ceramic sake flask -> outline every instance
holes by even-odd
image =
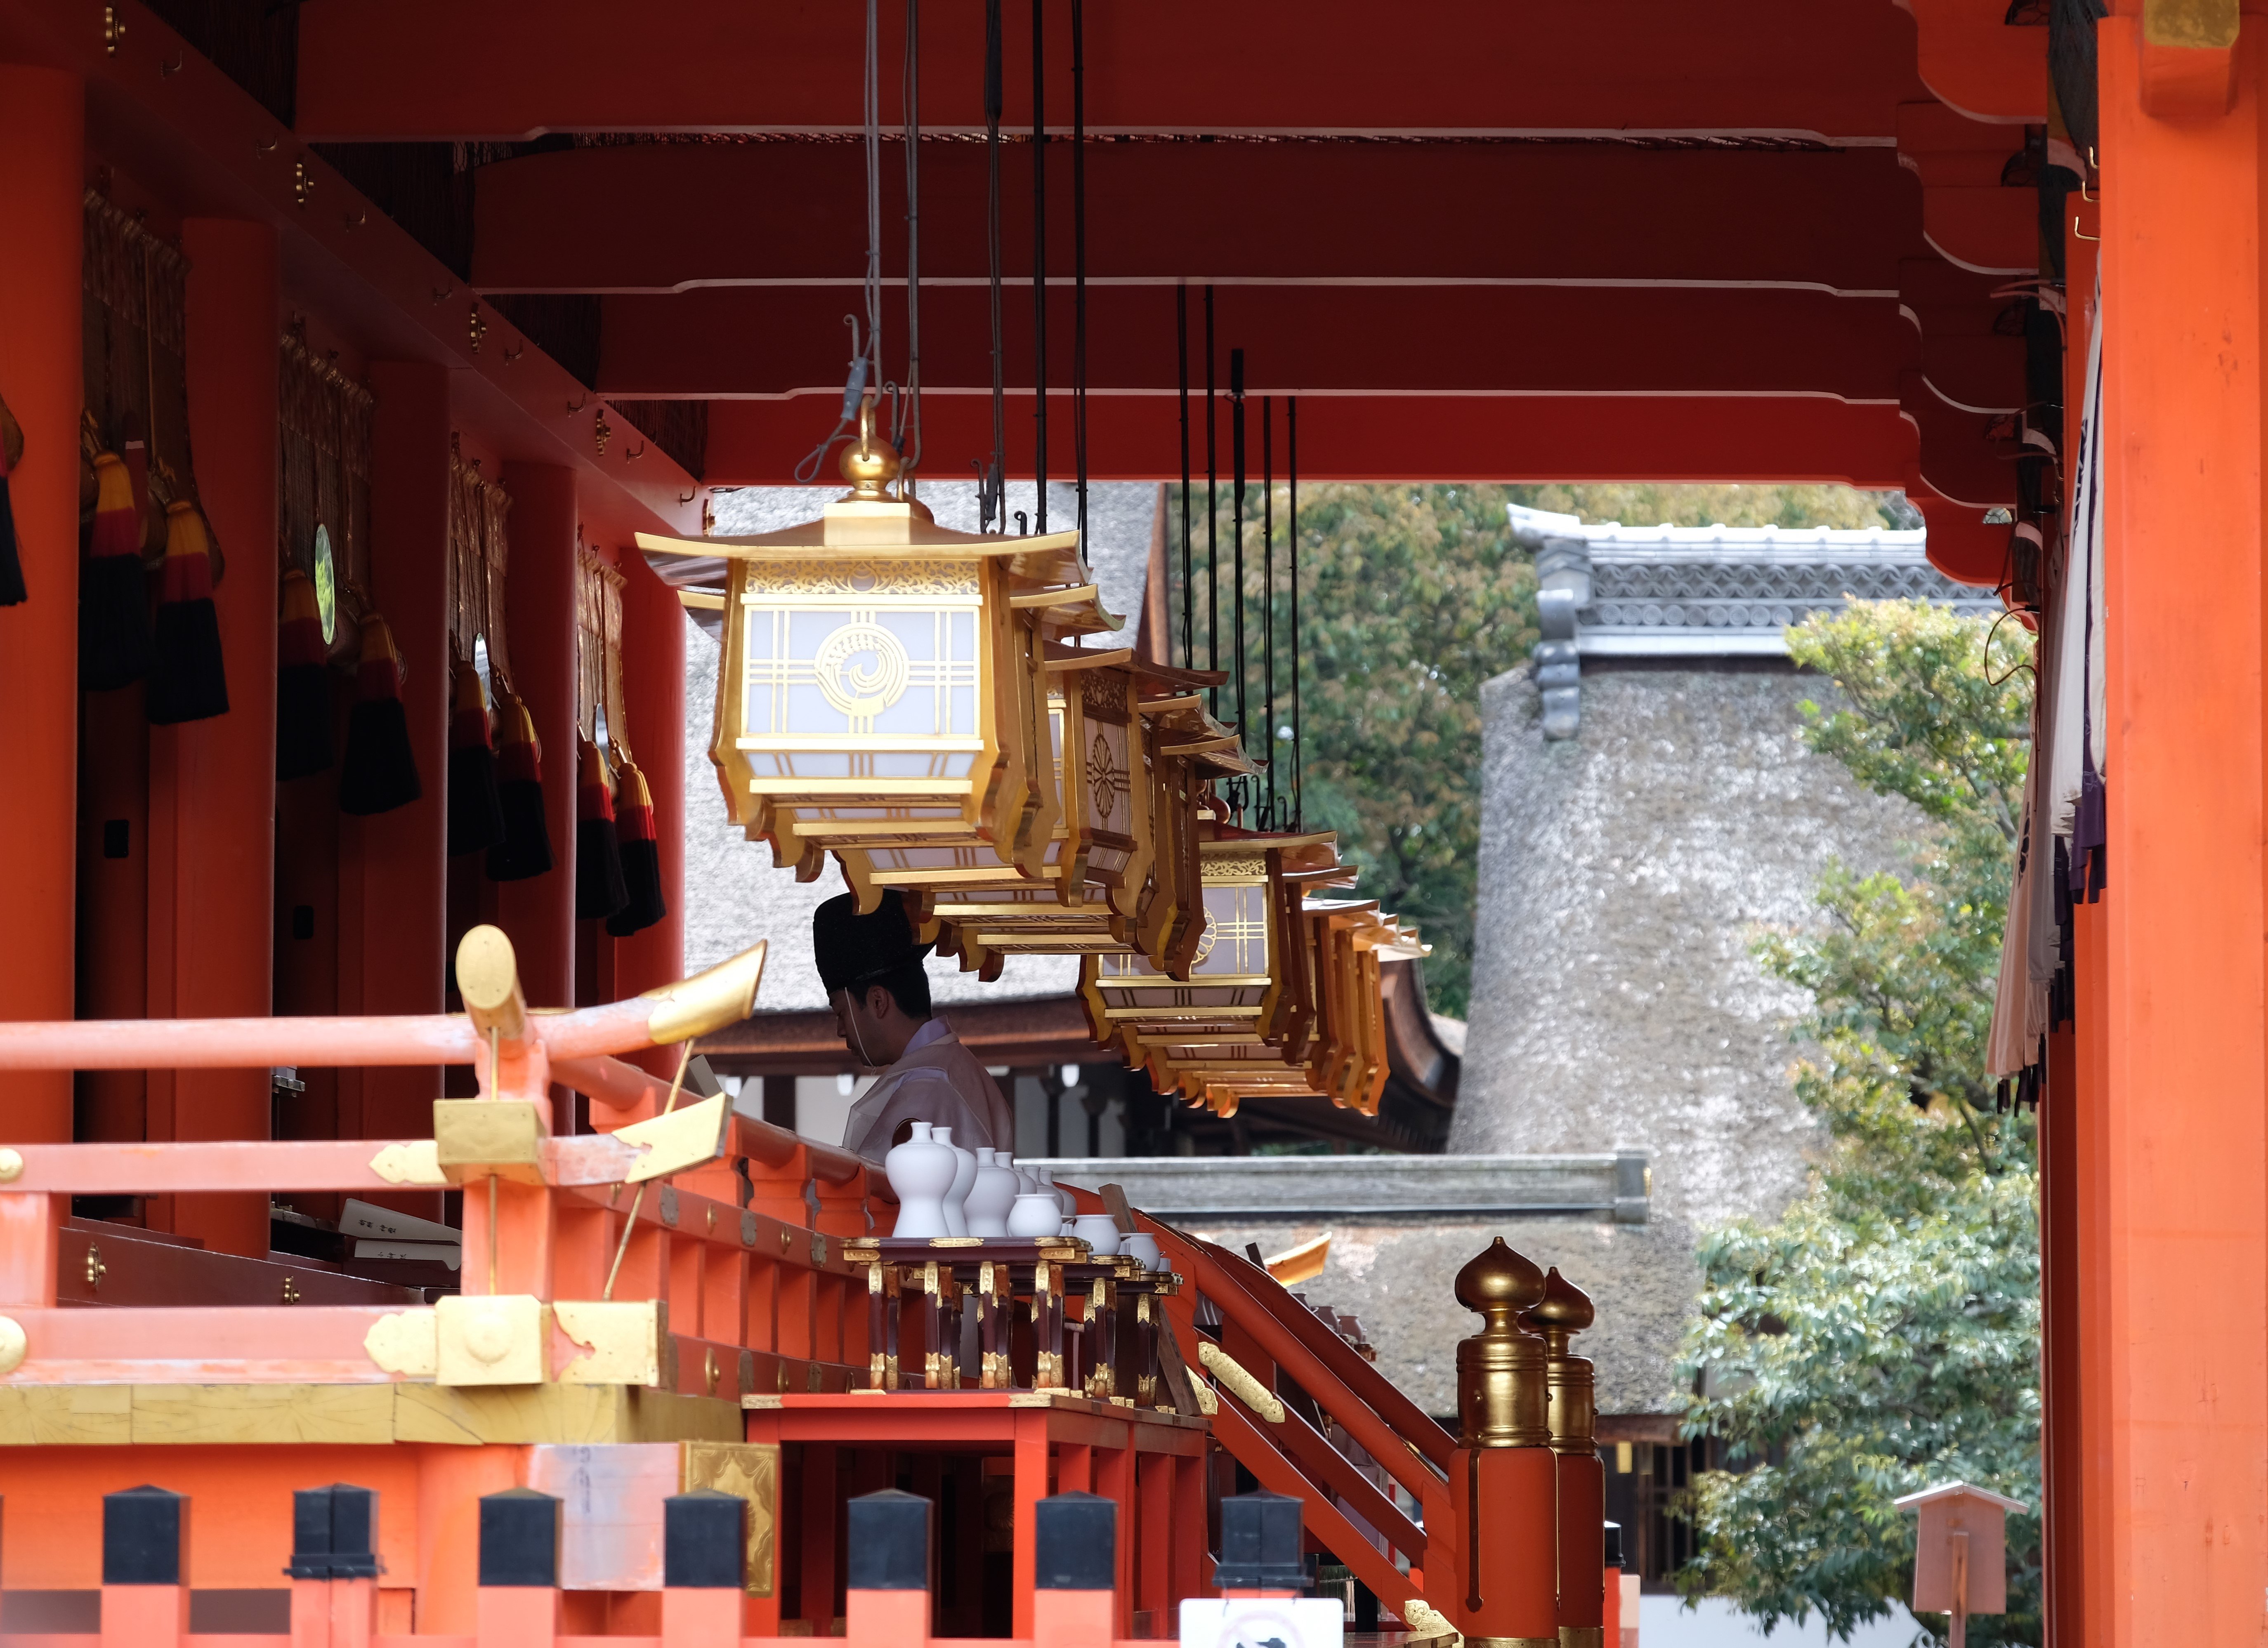
[[[953,1143],[950,1127],[932,1127],[932,1138],[954,1151],[958,1165],[954,1179],[943,1199],[943,1215],[947,1227],[946,1234],[963,1238],[970,1233],[966,1227],[964,1210],[966,1198],[974,1184],[978,1164],[973,1151]]]
[[[957,1174],[960,1160],[950,1145],[935,1142],[930,1123],[914,1122],[908,1140],[887,1151],[884,1169],[900,1204],[894,1234],[906,1238],[931,1238],[951,1234],[945,1218],[944,1199]]]
[[[978,1161],[975,1182],[964,1204],[964,1218],[969,1236],[995,1239],[1009,1235],[1007,1219],[1020,1192],[1017,1179],[1007,1153],[981,1147],[976,1152]]]
[[[1017,1179],[1020,1195],[1042,1193],[1042,1188],[1036,1172],[1020,1165],[1012,1165],[1012,1169]]]
[[[1113,1255],[1120,1251],[1121,1234],[1113,1218],[1107,1213],[1078,1215],[1071,1222],[1074,1235],[1086,1242],[1096,1257]]]
[[[1018,1195],[1006,1220],[1008,1234],[1027,1240],[1057,1236],[1062,1231],[1061,1210],[1051,1196],[1036,1192]]]
[[[1066,1219],[1073,1219],[1077,1215],[1077,1201],[1069,1189],[1057,1186],[1054,1180],[1052,1167],[1042,1167],[1037,1171],[1041,1188],[1057,1196],[1061,1210]]]
[[[1123,1255],[1133,1257],[1148,1271],[1162,1271],[1166,1269],[1161,1251],[1155,1239],[1145,1233],[1139,1232],[1122,1238],[1119,1252]]]

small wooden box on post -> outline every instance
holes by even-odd
[[[1896,1508],[1917,1512],[1918,1520],[1912,1606],[1914,1611],[1948,1614],[1950,1648],[1964,1648],[1969,1615],[2004,1613],[2007,1606],[2005,1517],[2026,1511],[2024,1504],[1962,1481],[1930,1488],[1894,1500]]]

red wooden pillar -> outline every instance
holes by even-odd
[[[531,1006],[575,1006],[575,828],[578,761],[575,591],[578,510],[573,471],[556,466],[507,463],[500,481],[510,497],[507,628],[513,685],[528,704],[540,742],[546,819],[553,851],[553,869],[543,876],[497,885],[497,923],[511,938],[518,958],[523,990]]]
[[[81,195],[85,180],[84,85],[75,74],[0,63],[0,392],[25,434],[24,460],[8,479],[29,600],[0,611],[0,703],[7,707],[10,803],[0,813],[0,1019],[70,1018],[74,992],[74,856],[77,729],[77,426],[82,401],[80,346]],[[13,1141],[67,1142],[72,1136],[72,1078],[69,1072],[0,1073],[0,1107]]]
[[[339,1012],[350,1013],[438,1013],[444,1004],[446,730],[448,706],[446,563],[450,478],[450,402],[447,369],[426,363],[377,362],[369,370],[375,401],[372,450],[371,595],[387,620],[408,672],[402,695],[422,792],[421,799],[381,815],[339,819]],[[342,1071],[339,1131],[348,1137],[429,1137],[442,1079],[438,1066]],[[401,1210],[438,1218],[439,1196],[423,1192],[386,1198]]]
[[[615,992],[627,997],[676,980],[684,975],[685,744],[688,713],[684,688],[687,619],[676,594],[631,550],[619,563],[625,577],[623,656],[630,747],[652,793],[666,916],[653,926],[614,943]],[[663,1062],[649,1064],[665,1075],[671,1049],[657,1049]],[[705,722],[708,705],[695,707]]]
[[[2107,1360],[2102,1426],[2088,1441],[2102,1460],[2084,1512],[2089,1541],[2102,1529],[2102,1560],[2089,1562],[2088,1640],[2123,1644],[2235,1642],[2259,1635],[2268,1585],[2268,1066],[2264,1056],[2263,658],[2262,294],[2259,88],[2263,31],[2243,27],[2233,104],[2161,119],[2143,108],[2144,26],[2132,5],[2100,24],[2107,606],[2108,861],[2112,888],[2099,915],[2104,987],[2101,1195],[2087,1205],[2101,1240],[2102,1288],[2081,1327]]]
[[[276,232],[265,224],[193,218],[185,224],[188,410],[200,495],[225,555],[226,574],[213,592],[227,675],[230,710],[218,717],[151,728],[151,997],[169,1017],[264,1017],[272,1003],[276,608],[278,256]],[[170,1073],[174,1139],[268,1137],[271,1085],[266,1070],[193,1070]],[[261,1257],[269,1248],[266,1192],[178,1197],[173,1228],[217,1250]]]

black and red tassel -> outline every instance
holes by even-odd
[[[550,872],[555,862],[546,818],[541,772],[541,748],[530,710],[506,684],[498,691],[497,791],[504,827],[503,840],[489,850],[485,872],[496,881],[522,880]]]
[[[402,664],[385,619],[373,610],[363,615],[358,674],[358,698],[351,711],[340,779],[339,801],[341,811],[361,817],[382,813],[420,799],[422,791],[401,693],[404,677]]]
[[[116,452],[99,452],[93,461],[96,498],[88,557],[82,572],[79,612],[79,661],[81,687],[90,690],[112,690],[147,676],[151,664],[147,592],[142,553],[145,526],[136,502],[130,473]]]
[[[615,810],[622,874],[627,895],[623,907],[607,918],[607,931],[614,937],[626,937],[657,923],[668,913],[663,891],[652,796],[642,772],[635,763],[624,759],[618,770],[618,795]]]
[[[156,613],[153,658],[147,688],[147,714],[152,724],[171,725],[225,715],[229,707],[221,638],[214,601],[210,532],[202,511],[194,500],[176,497],[166,508],[167,533],[159,603]]]
[[[9,493],[9,475],[22,461],[25,437],[4,401],[0,399],[0,607],[22,603],[27,599]]]
[[[580,756],[576,851],[576,913],[578,919],[608,919],[624,909],[630,900],[624,881],[611,791],[604,757],[594,745],[584,744]]]
[[[293,780],[327,770],[334,762],[332,689],[317,596],[313,583],[305,573],[294,567],[283,573],[278,639],[278,673],[276,704],[277,780]]]
[[[498,790],[497,765],[492,744],[486,697],[478,671],[469,663],[455,665],[448,764],[447,852],[451,857],[489,850],[504,842],[505,830]]]

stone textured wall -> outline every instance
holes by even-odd
[[[1900,865],[1900,845],[1926,828],[1915,808],[1866,791],[1836,762],[1805,749],[1798,705],[1833,693],[1831,682],[1791,672],[1585,669],[1580,735],[1548,744],[1540,734],[1538,694],[1523,667],[1484,687],[1484,808],[1472,1005],[1452,1151],[1543,1152],[1650,1146],[1653,1224],[1614,1259],[1657,1269],[1653,1278],[1617,1280],[1644,1299],[1678,1294],[1675,1310],[1642,1310],[1646,1325],[1613,1377],[1631,1410],[1661,1407],[1684,1306],[1698,1286],[1692,1248],[1699,1232],[1740,1215],[1772,1217],[1802,1189],[1818,1131],[1792,1092],[1790,1023],[1804,1006],[1801,993],[1765,976],[1749,948],[1759,925],[1812,925],[1814,888],[1832,857],[1868,871]]]

